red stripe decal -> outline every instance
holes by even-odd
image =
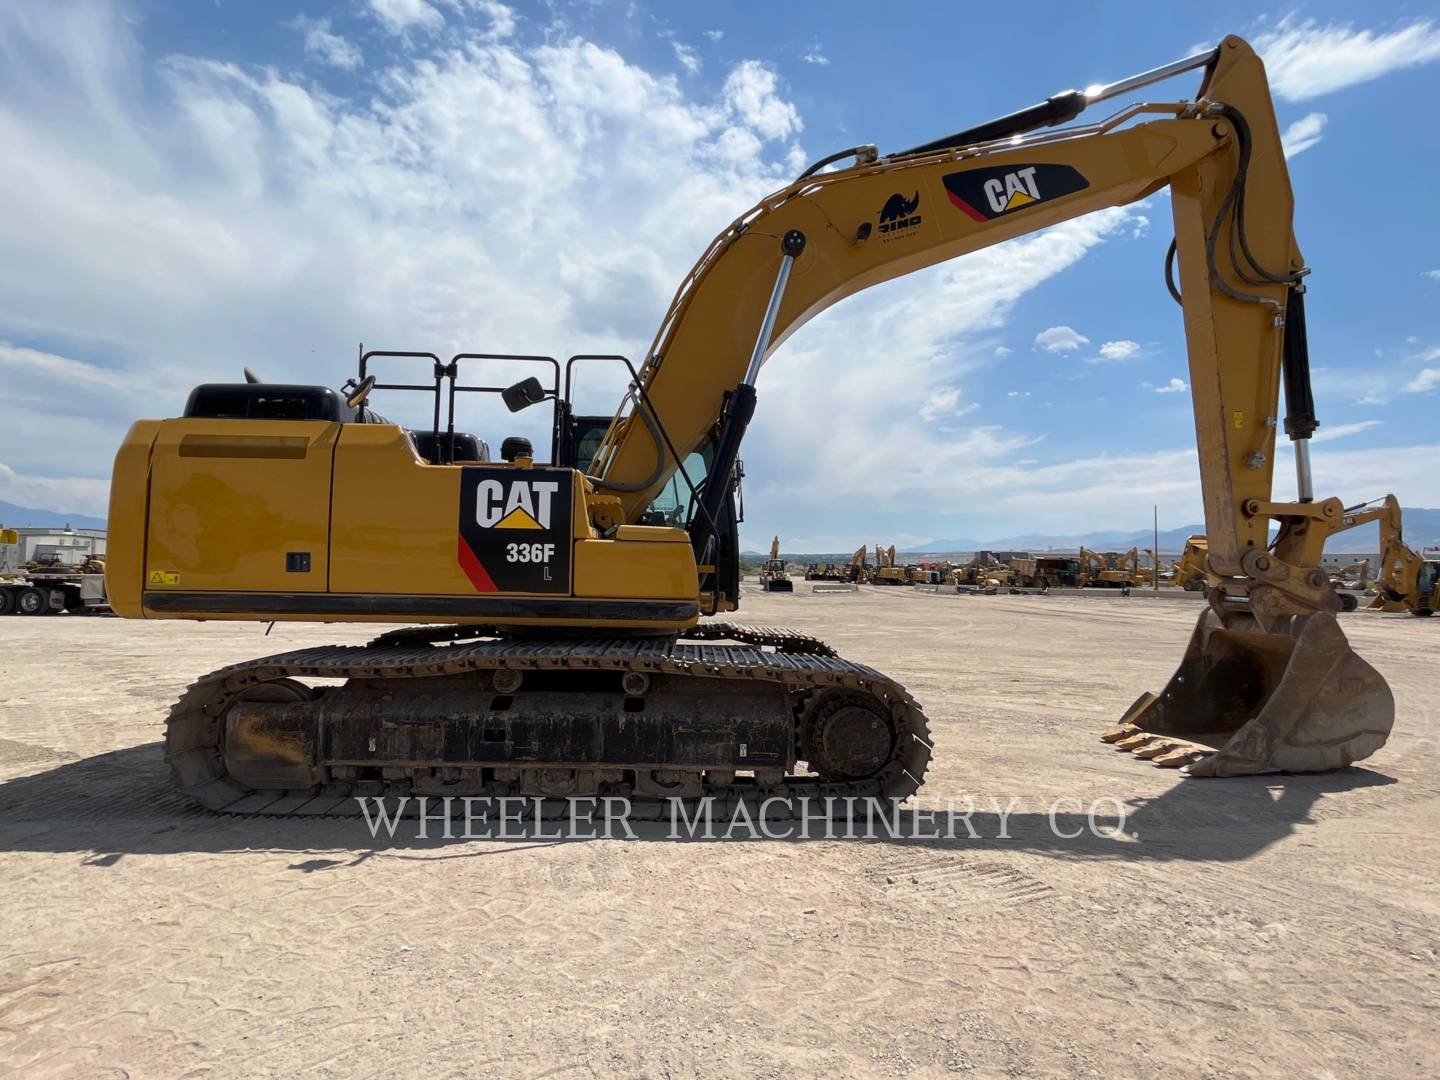
[[[457,556],[459,564],[477,591],[491,593],[499,591],[495,583],[463,537],[459,537]]]
[[[947,190],[947,196],[953,205],[964,212],[973,219],[979,222],[986,222],[988,219],[963,199],[952,192]]]

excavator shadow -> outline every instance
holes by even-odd
[[[1022,850],[1054,858],[1142,862],[1169,861],[1233,862],[1247,859],[1290,837],[1303,827],[1320,825],[1325,820],[1373,808],[1365,793],[1399,783],[1394,777],[1363,767],[1353,766],[1330,773],[1260,775],[1219,780],[1185,779],[1176,774],[1172,786],[1154,796],[1109,796],[1090,802],[1068,798],[1021,799],[1008,817],[991,810],[992,801],[976,797],[977,810],[966,818],[938,812],[927,831],[939,835],[902,841],[908,845],[944,850]]]
[[[975,811],[964,817],[963,799],[952,812],[938,793],[926,796],[918,822],[903,815],[897,836],[877,820],[870,840],[864,821],[833,822],[830,835],[858,842],[944,850],[1022,850],[1053,858],[1131,861],[1233,861],[1245,859],[1324,819],[1376,808],[1365,792],[1397,783],[1393,776],[1354,766],[1333,773],[1244,777],[1219,781],[1176,778],[1172,786],[1156,796],[1100,801],[1092,830],[1086,804],[1079,799],[1020,798],[1006,817],[999,812],[1010,799],[974,798]],[[330,859],[316,853],[393,851],[400,848],[453,857],[516,852],[541,844],[584,842],[594,833],[559,840],[555,821],[513,826],[504,837],[488,836],[477,842],[438,839],[439,826],[432,826],[430,838],[419,838],[416,821],[403,821],[392,836],[372,838],[363,817],[235,817],[205,811],[174,789],[159,742],[108,752],[0,783],[0,851],[84,854],[87,865],[110,866],[126,855],[268,850],[315,854],[293,868],[305,872],[352,864],[355,858]],[[786,843],[810,843],[825,837],[825,822],[811,822],[806,839],[795,821],[768,822],[771,835]],[[734,818],[716,810],[709,834],[713,842],[747,842],[755,834],[744,826],[726,832]],[[669,821],[630,823],[639,842],[674,841]],[[1111,837],[1121,804],[1125,807],[1124,838]],[[705,833],[678,832],[684,842],[706,842]],[[1336,805],[1317,814],[1321,800]]]

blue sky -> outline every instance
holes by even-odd
[[[497,3],[490,0],[342,0],[338,3],[20,3],[0,9],[0,131],[10,163],[0,173],[0,384],[0,498],[28,505],[103,513],[110,459],[131,418],[175,414],[194,382],[234,376],[245,363],[274,380],[341,382],[353,369],[356,343],[407,350],[643,353],[678,281],[725,222],[820,155],[862,141],[897,150],[1069,89],[1112,80],[1179,57],[1232,31],[1250,38],[1268,59],[1296,191],[1298,238],[1312,268],[1308,314],[1322,432],[1314,451],[1319,492],[1355,501],[1394,490],[1407,505],[1440,506],[1440,442],[1431,431],[1440,387],[1440,211],[1427,196],[1440,169],[1440,140],[1429,114],[1440,73],[1440,13],[1434,5],[1223,5],[1161,11],[1153,5],[1010,5],[999,20],[962,5]],[[1162,195],[890,283],[838,305],[795,334],[765,365],[747,457],[747,545],[758,548],[777,531],[791,550],[848,549],[862,542],[1146,527],[1153,502],[1169,528],[1201,519],[1181,321],[1160,279],[1170,207]],[[471,405],[464,422],[489,437],[536,432],[539,421]],[[596,378],[582,406],[610,411],[615,384]],[[1196,80],[1184,76],[1151,97],[1188,97]],[[1291,493],[1288,457],[1277,467],[1277,493]]]

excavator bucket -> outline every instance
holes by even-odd
[[[1178,670],[1159,696],[1144,693],[1125,714],[1120,725],[1101,739],[1161,767],[1181,767],[1187,775],[1220,777],[1275,772],[1319,772],[1342,768],[1369,756],[1385,743],[1394,721],[1394,698],[1384,678],[1352,650],[1333,613],[1319,612],[1289,617],[1273,632],[1265,632],[1249,614],[1233,614],[1227,626],[1216,611],[1208,608],[1198,621]]]

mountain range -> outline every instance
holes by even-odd
[[[1076,552],[1081,546],[1098,551],[1125,551],[1132,547],[1147,549],[1155,544],[1154,532],[1149,529],[1134,531],[1110,529],[1076,534],[1053,534],[1027,533],[986,540],[964,537],[938,538],[923,544],[907,546],[897,552],[910,556],[970,554],[978,550],[1043,552],[1047,551]],[[1440,508],[1402,507],[1404,536],[1406,543],[1416,550],[1440,545]],[[1326,545],[1326,554],[1376,554],[1379,548],[1378,525],[1370,524],[1334,536]],[[1159,532],[1159,548],[1162,553],[1173,554],[1182,550],[1188,537],[1205,533],[1203,522]],[[849,562],[849,551],[841,553],[783,553],[791,561]],[[745,552],[763,559],[761,553]]]
[[[10,528],[33,527],[62,527],[68,524],[75,529],[106,529],[105,519],[79,513],[68,513],[20,506],[0,499],[0,524]]]

